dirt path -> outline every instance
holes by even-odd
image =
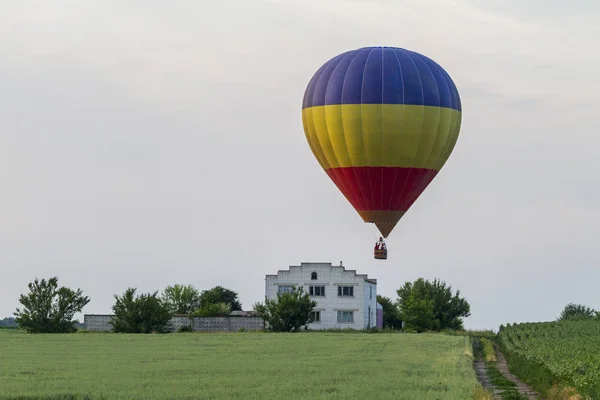
[[[544,400],[532,388],[510,373],[506,360],[498,347],[494,342],[494,348],[496,355],[497,362],[494,364],[498,370],[504,377],[512,382],[516,385],[516,390],[523,395],[527,396],[528,399],[533,400]],[[490,380],[488,376],[488,368],[486,362],[478,355],[473,363],[473,367],[476,373],[477,378],[481,385],[492,392],[495,399],[502,399],[501,395],[502,390],[494,385]],[[475,353],[480,354],[481,348],[481,342],[477,339],[475,337],[473,342]]]
[[[517,386],[517,390],[522,394],[526,396],[531,400],[541,400],[540,395],[528,385],[520,380],[510,372],[505,358],[501,352],[497,344],[494,343],[494,348],[496,355],[497,361],[496,366],[503,376],[514,383]]]
[[[474,362],[474,367],[476,374],[478,380],[485,390],[490,390],[493,394],[494,399],[500,400],[502,399],[500,395],[501,390],[495,388],[489,379],[487,375],[487,366],[485,361],[478,361],[480,360]]]
[[[485,390],[490,390],[493,394],[494,399],[500,400],[503,398],[498,394],[502,391],[494,387],[488,376],[487,371],[488,370],[486,362],[481,358],[481,354],[482,346],[479,340],[474,338],[473,341],[474,350],[475,350],[474,354],[476,358],[473,364],[477,379]]]

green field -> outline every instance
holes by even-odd
[[[138,335],[90,333],[29,335],[16,331],[2,330],[0,334],[0,399],[59,398],[71,398],[112,399],[374,399],[464,400],[472,398],[474,388],[479,387],[473,370],[470,344],[468,337],[429,334],[303,333],[226,333],[222,334],[188,333],[157,335]]]
[[[500,331],[499,339],[512,371],[539,390],[546,391],[556,382],[562,386],[575,388],[579,393],[588,395],[595,399],[600,399],[600,321],[562,321],[560,322],[525,323],[510,325]]]

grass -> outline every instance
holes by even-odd
[[[481,338],[481,343],[483,347],[482,352],[483,350],[484,357],[486,362],[490,362],[493,363],[497,362],[496,354],[493,346],[493,342],[489,339],[485,338]]]
[[[0,398],[5,399],[99,399],[345,399],[427,399],[463,400],[472,398],[478,386],[472,365],[469,337],[429,334],[369,334],[315,333],[306,334],[242,333],[209,334],[187,333],[161,335],[134,335],[97,333],[81,334],[32,335],[7,330],[0,332]]]
[[[502,374],[495,365],[491,363],[487,365],[487,373],[490,380],[493,385],[497,388],[504,391],[514,391],[516,385],[511,381],[506,378]]]
[[[493,395],[490,391],[483,388],[483,387],[479,387],[474,389],[473,394],[473,399],[476,400],[494,400],[494,396]]]

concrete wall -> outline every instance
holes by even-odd
[[[186,316],[173,316],[170,322],[171,324],[171,330],[176,332],[179,328],[184,327],[190,326],[190,321],[188,317]]]
[[[244,317],[228,316],[226,317],[195,317],[193,323],[194,331],[209,332],[236,332],[242,329],[249,331],[261,330],[265,328],[264,320],[260,317]]]
[[[108,324],[110,320],[110,315],[84,315],[84,325],[86,330],[93,331],[108,331],[112,330],[112,326]]]
[[[264,320],[256,316],[228,316],[226,317],[194,317],[192,321],[193,331],[200,332],[236,332],[242,329],[249,331],[264,329]],[[109,323],[111,315],[95,315],[85,314],[84,319],[85,329],[92,331],[105,332],[112,331],[112,327]],[[181,326],[190,326],[190,319],[186,316],[174,316],[171,320],[171,331],[177,331]]]

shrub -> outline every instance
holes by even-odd
[[[88,304],[90,299],[82,294],[80,288],[75,291],[66,287],[58,287],[58,277],[53,277],[47,280],[44,279],[40,280],[36,279],[28,284],[29,293],[20,295],[19,302],[23,305],[23,309],[17,309],[14,315],[16,316],[15,321],[20,327],[30,333],[62,333],[75,332],[77,329],[76,325],[78,321],[73,319],[74,315],[82,310],[84,306]]]
[[[180,327],[177,329],[177,332],[181,333],[186,332],[192,332],[193,330],[191,326],[189,325],[185,325]]]
[[[151,332],[164,333],[169,331],[169,326],[171,315],[168,305],[163,302],[158,296],[158,291],[151,294],[143,294],[135,296],[136,288],[128,288],[121,297],[115,295],[116,302],[112,307],[114,314],[109,323],[112,325],[115,332],[128,333],[153,333]]]
[[[193,312],[192,316],[210,317],[227,316],[232,312],[231,307],[228,303],[222,302],[217,303],[208,303]]]
[[[310,322],[310,314],[317,304],[315,301],[311,300],[309,294],[305,293],[303,287],[294,287],[292,291],[288,293],[278,293],[276,300],[265,299],[265,304],[257,303],[253,307],[265,321],[270,331],[283,332],[298,332],[303,325],[306,329],[306,325]]]
[[[171,313],[174,314],[187,314],[195,310],[200,307],[200,294],[194,286],[190,285],[184,285],[176,284],[172,286],[168,286],[163,290],[162,297],[163,302],[167,304]]]

